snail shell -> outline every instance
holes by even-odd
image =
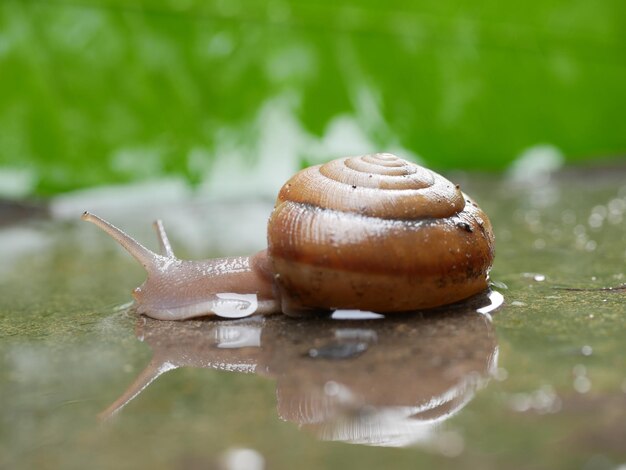
[[[304,169],[291,178],[281,189],[268,225],[268,254],[271,261],[284,313],[296,313],[304,309],[355,309],[391,312],[429,308],[459,301],[486,289],[489,270],[494,256],[494,238],[490,222],[481,209],[456,186],[438,174],[390,154],[375,154],[335,160],[329,163]]]

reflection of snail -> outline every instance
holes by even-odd
[[[485,384],[497,366],[497,343],[494,331],[488,316],[465,310],[410,318],[389,316],[385,321],[355,322],[324,322],[312,338],[307,327],[274,330],[275,335],[262,346],[271,350],[268,369],[277,382],[278,413],[282,418],[300,425],[322,439],[380,446],[402,446],[432,440],[435,426],[456,414],[472,399],[476,391]],[[318,359],[309,361],[301,359],[304,344]],[[356,355],[341,361],[342,356],[351,354]]]
[[[137,311],[158,319],[182,319],[214,313],[226,317],[245,316],[256,311],[262,313],[278,311],[293,315],[312,310],[354,309],[393,312],[429,308],[462,300],[486,289],[488,272],[493,258],[493,234],[488,218],[458,187],[431,171],[388,154],[377,154],[359,157],[338,159],[326,164],[305,169],[294,176],[282,187],[268,225],[268,249],[249,257],[226,258],[203,261],[185,261],[175,258],[160,221],[156,225],[163,255],[153,253],[110,224],[86,212],[83,218],[96,224],[111,235],[144,266],[148,274],[146,282],[134,291]]]
[[[288,320],[281,316],[255,317],[234,321],[159,322],[140,316],[136,335],[151,346],[154,358],[129,389],[102,414],[105,418],[116,412],[163,372],[178,367],[191,366],[241,372],[253,372],[276,379],[279,414],[282,418],[302,425],[322,438],[378,445],[403,445],[433,438],[434,426],[460,410],[486,381],[495,368],[497,359],[497,341],[488,315],[479,314],[471,307],[463,306],[449,311],[425,315],[413,314],[384,320],[320,321]],[[475,300],[484,303],[484,297]]]

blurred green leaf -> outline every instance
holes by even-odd
[[[182,175],[194,184],[200,182],[215,158],[226,158],[227,148],[253,163],[263,139],[263,109],[279,100],[294,117],[300,133],[322,139],[339,117],[351,117],[367,144],[345,140],[341,148],[357,153],[363,145],[374,150],[407,149],[435,168],[503,169],[526,148],[543,143],[556,145],[570,161],[597,156],[623,155],[626,150],[626,91],[626,5],[617,0],[586,1],[477,2],[392,0],[385,2],[347,0],[323,1],[182,0],[156,1],[98,0],[67,1],[7,0],[0,5],[0,168],[29,172],[32,194],[45,195],[92,185],[148,179],[166,175]],[[293,162],[337,157],[299,150]],[[294,129],[273,128],[278,143]]]

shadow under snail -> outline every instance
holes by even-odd
[[[465,299],[486,289],[494,252],[494,238],[490,222],[482,210],[455,185],[436,173],[390,154],[374,154],[340,159],[299,171],[281,189],[268,223],[268,248],[251,256],[184,261],[175,257],[161,221],[154,222],[162,253],[154,253],[108,222],[85,211],[82,218],[98,226],[120,243],[147,271],[147,280],[133,291],[136,311],[156,319],[178,320],[215,314],[224,317],[242,317],[256,312],[263,314],[278,312],[295,315],[344,309],[353,309],[386,313],[411,311],[441,306]]]

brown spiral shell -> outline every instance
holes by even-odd
[[[308,309],[357,309],[384,312],[406,311],[434,307],[459,301],[485,289],[493,257],[494,237],[488,217],[458,187],[434,172],[390,154],[375,154],[339,159],[300,171],[282,187],[268,225],[268,252],[274,268],[275,278],[285,313],[294,313]]]

